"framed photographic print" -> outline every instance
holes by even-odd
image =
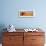
[[[22,17],[34,17],[35,15],[35,11],[33,10],[23,10],[19,11],[19,16]]]

